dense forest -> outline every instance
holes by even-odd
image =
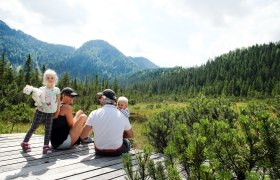
[[[117,95],[124,95],[129,98],[132,105],[137,102],[146,101],[169,99],[177,101],[183,101],[187,98],[194,97],[199,94],[203,94],[207,96],[219,96],[221,95],[239,97],[272,97],[280,94],[280,43],[268,43],[270,44],[257,45],[247,48],[235,50],[209,61],[200,67],[184,68],[179,67],[166,69],[159,69],[142,71],[126,78],[118,79],[117,77],[108,79],[97,74],[90,76],[86,76],[84,80],[81,80],[76,77],[72,77],[67,71],[59,77],[59,82],[57,86],[62,89],[63,87],[70,86],[77,90],[81,95],[76,104],[87,112],[99,104],[96,99],[96,92],[103,90],[105,88],[110,88],[116,91]],[[31,55],[27,56],[24,64],[18,68],[14,67],[3,53],[0,60],[0,108],[2,120],[9,119],[9,112],[22,107],[29,109],[33,103],[31,98],[23,94],[22,90],[26,84],[38,87],[42,85],[42,74],[48,66],[44,65],[40,68],[34,66],[34,62]],[[28,123],[29,117],[21,116],[19,118]],[[125,81],[125,85],[120,85]]]
[[[143,101],[147,97],[151,98],[160,95],[177,99],[188,97],[193,97],[199,94],[203,94],[207,96],[218,96],[222,95],[238,97],[270,97],[280,94],[280,42],[261,45],[257,45],[247,48],[237,49],[207,62],[206,64],[199,67],[185,68],[179,67],[163,69],[163,68],[141,71],[130,76],[124,77],[118,79],[117,77],[109,79],[98,74],[90,76],[86,76],[84,80],[81,80],[76,77],[71,77],[70,73],[66,72],[60,76],[58,87],[62,88],[67,86],[71,86],[81,93],[82,96],[79,103],[86,111],[94,98],[96,92],[108,87],[113,88],[117,93],[126,94],[132,101],[130,102]],[[26,84],[32,85],[38,88],[42,83],[42,73],[49,65],[44,65],[39,68],[35,66],[31,55],[27,55],[26,59],[23,65],[19,67],[14,67],[3,52],[0,61],[0,96],[1,100],[0,105],[0,109],[2,112],[7,105],[16,105],[21,102],[26,102],[26,96],[22,94],[22,90]]]
[[[251,97],[272,96],[280,93],[280,42],[272,43],[260,45],[256,45],[247,48],[237,49],[208,61],[206,64],[199,67],[183,68],[182,67],[141,71],[120,81],[126,88],[126,90],[141,93],[148,93],[151,95],[169,95],[173,94],[177,96],[189,96],[193,97],[200,93],[207,95],[216,96],[223,95],[241,97]]]

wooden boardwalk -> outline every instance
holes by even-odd
[[[123,169],[122,161],[120,157],[108,157],[96,156],[94,152],[94,144],[80,145],[68,150],[54,151],[52,154],[42,155],[43,136],[34,134],[30,140],[32,151],[29,153],[23,153],[21,149],[20,144],[25,134],[21,133],[19,134],[0,134],[0,179],[45,179],[49,180],[54,179],[73,179],[77,180],[84,179],[125,179],[125,173]],[[162,155],[156,154],[151,156],[156,160],[162,159]],[[135,157],[135,151],[132,150],[130,153]]]

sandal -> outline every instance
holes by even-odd
[[[47,145],[44,145],[43,148],[43,154],[47,154],[52,153],[52,152],[51,148]]]
[[[31,148],[29,144],[26,142],[22,142],[21,145],[23,152],[27,153],[25,152],[31,152]]]

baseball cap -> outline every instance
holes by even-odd
[[[78,96],[78,95],[72,88],[68,87],[65,88],[61,91],[61,95],[64,95],[62,94],[69,96]]]
[[[106,89],[103,91],[96,94],[99,96],[101,96],[102,95],[112,100],[116,101],[116,96],[114,91],[110,89]]]

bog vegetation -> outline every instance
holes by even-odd
[[[129,179],[147,179],[147,177],[154,179],[180,179],[180,173],[184,172],[188,179],[280,179],[280,118],[279,114],[280,100],[280,95],[266,103],[250,103],[246,106],[237,108],[227,99],[223,97],[215,99],[209,99],[204,96],[200,96],[188,102],[190,103],[182,108],[169,108],[159,113],[150,119],[146,125],[147,129],[146,134],[153,148],[158,152],[164,153],[166,157],[164,163],[160,162],[155,165],[146,157],[151,155],[151,151],[146,151],[137,155],[136,162],[138,170],[133,172],[131,167],[132,161],[129,155],[124,155],[123,160]],[[162,171],[163,166],[167,171]]]
[[[132,77],[128,76],[127,83],[121,82],[116,78],[109,80],[97,75],[89,76],[82,80],[71,77],[66,71],[59,79],[58,87],[61,88],[69,86],[77,90],[80,95],[75,102],[74,109],[82,109],[88,114],[99,106],[95,93],[111,87],[119,96],[124,95],[128,97],[130,102],[131,118],[136,136],[134,146],[138,148],[145,149],[144,153],[139,153],[134,161],[128,154],[123,156],[123,160],[128,179],[181,179],[183,175],[190,179],[280,179],[280,54],[279,42],[261,46],[255,46],[248,49],[240,49],[221,56],[200,67],[163,69],[144,71],[140,72]],[[32,99],[21,92],[26,84],[38,87],[42,85],[42,74],[48,66],[35,67],[31,55],[28,55],[23,66],[13,67],[8,59],[2,54],[0,62],[0,133],[26,132],[32,119],[35,107]],[[165,161],[156,163],[150,160],[151,152],[165,153]],[[143,146],[149,144],[148,148]]]

